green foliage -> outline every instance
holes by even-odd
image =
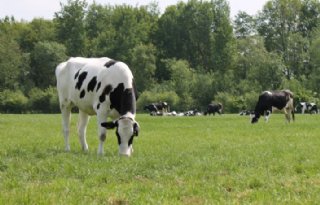
[[[28,98],[19,90],[15,91],[9,90],[2,90],[4,91],[0,92],[0,111],[4,113],[23,113],[27,110],[28,102]]]
[[[155,82],[155,81],[154,77],[156,68],[155,47],[152,45],[138,45],[133,49],[132,54],[131,63],[130,67],[132,71],[135,78],[135,81],[138,86],[137,88],[139,93],[140,92],[144,92],[142,91],[149,89],[151,84],[152,86]]]
[[[17,43],[9,34],[5,34],[0,32],[0,91],[4,90],[5,89],[14,89],[19,87],[19,83],[18,82],[20,75],[19,69],[22,67],[22,54]]]
[[[59,106],[59,102],[57,94],[56,89],[52,87],[50,87],[45,90],[40,90],[42,89],[36,88],[32,89],[29,93],[29,108],[32,112],[37,113],[56,113],[60,111]]]
[[[148,105],[152,103],[159,102],[167,102],[169,105],[171,110],[176,110],[178,109],[180,100],[179,97],[175,92],[171,91],[156,92],[150,91],[145,91],[140,95],[138,100],[137,103],[137,108],[138,112],[143,112],[144,108],[144,106]]]
[[[86,46],[85,43],[85,27],[84,25],[85,11],[87,4],[85,0],[79,0],[71,1],[73,0],[68,0],[67,5],[61,4],[61,11],[55,13],[54,23],[55,23],[58,38],[60,42],[64,43],[67,49],[67,54],[70,56],[81,56],[85,55]]]
[[[216,96],[215,97],[215,102],[222,103],[223,107],[223,112],[226,113],[237,113],[242,110],[246,107],[245,102],[245,100],[240,96],[236,96],[226,92],[218,92]]]
[[[32,67],[31,72],[31,76],[35,85],[39,88],[45,89],[51,85],[54,85],[56,81],[55,76],[55,70],[57,65],[61,62],[67,59],[65,46],[61,44],[54,42],[38,42],[35,46],[34,50],[31,54],[31,63]]]

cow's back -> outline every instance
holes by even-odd
[[[67,61],[59,64],[56,69],[57,87],[60,103],[62,105],[68,106],[75,105],[79,107],[80,109],[86,107],[93,102],[92,100],[88,101],[89,97],[88,95],[85,99],[87,89],[85,88],[86,82],[92,76],[97,76],[100,71],[103,67],[104,64],[110,60],[109,58],[90,58],[74,57],[76,58],[71,58]],[[91,110],[90,114],[93,114]]]
[[[113,99],[113,104],[117,106],[117,110],[121,110],[121,102],[122,96],[116,93],[120,93],[123,94],[122,91],[128,88],[133,90],[133,76],[130,70],[126,64],[112,60],[108,58],[89,58],[91,59],[77,57],[69,59],[68,61],[60,64],[56,69],[57,83],[57,87],[60,101],[60,105],[70,106],[74,105],[87,114],[94,115],[98,109],[103,109],[109,112],[112,107],[110,108]],[[130,105],[134,103],[134,111],[135,109],[135,99],[130,99]],[[133,93],[133,97],[135,97],[135,93]]]

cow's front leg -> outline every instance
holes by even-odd
[[[106,139],[106,136],[107,132],[106,128],[101,125],[106,121],[107,117],[107,116],[101,113],[100,114],[98,113],[97,115],[98,129],[99,146],[98,149],[98,155],[103,155],[104,151],[103,146]]]
[[[79,111],[78,129],[78,130],[78,134],[80,143],[83,151],[88,151],[88,145],[86,139],[86,129],[89,119],[89,115],[81,111]]]
[[[65,143],[65,149],[66,151],[70,151],[69,136],[70,125],[71,113],[71,109],[69,107],[65,106],[61,106],[62,120],[63,127],[63,131]]]

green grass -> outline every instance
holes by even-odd
[[[137,115],[141,127],[140,136],[134,140],[134,155],[130,158],[118,157],[118,148],[114,131],[110,131],[105,144],[105,155],[100,157],[96,154],[98,143],[96,117],[91,118],[87,133],[87,137],[90,153],[82,153],[76,134],[77,115],[73,115],[71,129],[71,153],[64,152],[64,142],[61,130],[61,115],[6,115],[0,114],[0,204],[195,204],[317,204],[320,200],[320,115],[296,115],[296,122],[286,125],[283,115],[275,114],[271,116],[269,123],[265,123],[262,118],[258,124],[250,125],[249,118],[236,115],[228,115],[204,117],[153,117],[146,115]]]

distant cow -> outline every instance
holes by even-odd
[[[240,116],[244,116],[253,115],[254,113],[254,111],[246,110],[242,110],[239,114]]]
[[[258,101],[256,105],[253,117],[251,121],[251,123],[257,123],[261,115],[265,115],[268,121],[268,117],[272,111],[273,108],[284,111],[285,115],[287,121],[290,122],[291,118],[290,114],[291,116],[292,114],[292,120],[294,120],[294,115],[293,98],[293,94],[291,91],[287,90],[284,90],[280,91],[276,91],[272,92],[268,91],[264,91],[259,97]]]
[[[70,58],[69,60],[58,65],[56,69],[57,87],[62,115],[63,126],[65,142],[65,150],[70,151],[69,138],[69,132],[71,112],[72,107],[77,106],[79,110],[78,132],[81,145],[84,151],[88,151],[88,146],[86,140],[86,129],[90,115],[97,115],[98,129],[98,135],[100,142],[98,149],[98,154],[103,154],[103,146],[107,133],[106,129],[116,128],[116,134],[118,139],[119,149],[119,154],[130,156],[133,151],[132,146],[134,136],[138,136],[139,126],[135,120],[136,108],[136,99],[137,95],[134,83],[133,75],[126,64],[107,58],[84,58],[79,57],[75,58]],[[107,122],[107,117],[110,117],[115,121]]]
[[[214,116],[216,112],[217,113],[220,115],[222,114],[222,111],[223,107],[221,103],[216,103],[218,104],[213,103],[211,105],[210,103],[207,107],[207,109],[204,113],[204,115],[205,115],[209,114],[207,115],[213,114]]]
[[[295,109],[297,110],[295,111],[301,111],[301,112],[303,115],[306,111],[310,113],[311,114],[316,114],[318,113],[318,109],[316,104],[314,103],[305,102],[301,102],[299,103],[298,103]]]
[[[163,112],[161,113],[167,112],[169,111],[169,107],[167,102],[157,102],[159,103],[154,103],[144,106],[144,110],[148,110],[150,113],[154,112],[158,113],[156,112]]]
[[[191,110],[184,112],[184,116],[199,116],[202,114],[196,109],[192,110]]]

